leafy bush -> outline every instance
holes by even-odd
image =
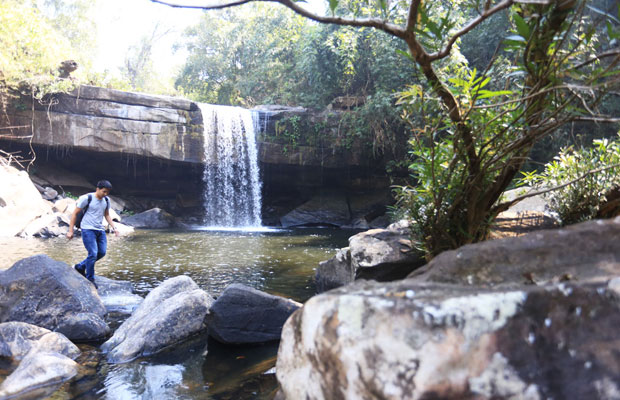
[[[563,149],[553,161],[545,165],[544,171],[540,172],[523,173],[521,184],[527,184],[542,188],[548,188],[559,187],[559,189],[548,192],[545,196],[549,201],[551,209],[558,214],[563,225],[567,225],[595,218],[601,206],[606,200],[605,196],[610,190],[620,186],[620,131],[616,140],[601,139],[593,141],[594,147],[575,149],[571,147]]]

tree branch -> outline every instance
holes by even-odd
[[[452,36],[445,47],[441,51],[433,53],[429,55],[431,61],[444,58],[449,54],[454,44],[459,38],[467,33],[491,16],[500,11],[510,7],[514,2],[514,0],[504,0],[493,7],[486,10],[476,18],[471,21]]]
[[[305,9],[298,4],[291,0],[233,0],[217,4],[199,6],[191,5],[186,5],[176,4],[161,0],[151,0],[151,2],[165,5],[176,8],[184,8],[210,10],[215,9],[222,9],[237,6],[254,1],[271,2],[278,3],[307,18],[321,23],[347,26],[366,27],[370,27],[381,30],[392,35],[403,39],[405,35],[405,29],[378,18],[367,18],[361,19],[337,17],[320,16]]]

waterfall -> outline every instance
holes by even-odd
[[[261,227],[261,183],[259,178],[258,157],[255,134],[258,130],[258,113],[237,107],[200,104],[204,125],[204,136],[205,166],[203,177],[205,188],[204,195],[205,225],[213,227]]]

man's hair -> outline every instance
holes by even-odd
[[[97,188],[100,189],[104,188],[109,189],[110,189],[111,191],[112,187],[111,183],[107,180],[100,180],[97,184]]]

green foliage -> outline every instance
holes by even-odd
[[[545,195],[549,202],[551,209],[558,214],[563,225],[568,225],[594,218],[599,213],[600,207],[605,201],[605,196],[610,190],[620,186],[620,131],[615,140],[602,139],[593,141],[594,147],[575,149],[571,147],[563,149],[553,161],[545,165],[544,169],[541,173],[531,172],[524,172],[520,182],[524,185],[530,185],[540,189],[562,187]],[[588,173],[592,171],[599,171],[595,173]]]
[[[65,90],[72,86],[70,81],[56,79],[59,73],[57,69],[61,62],[71,58],[71,49],[69,41],[57,32],[47,21],[38,10],[25,2],[14,0],[6,0],[0,3],[0,46],[3,50],[0,54],[0,97],[4,105],[8,95],[19,91],[31,93],[40,98],[47,92]]]
[[[271,104],[300,105],[313,108],[324,108],[337,96],[368,96],[380,91],[389,93],[398,89],[413,77],[413,69],[409,61],[395,52],[406,48],[401,40],[373,30],[313,24],[283,8],[266,4],[249,4],[242,7],[206,14],[200,24],[188,30],[185,46],[190,55],[176,82],[177,87],[195,100],[212,103],[251,106],[255,104]]]
[[[600,47],[596,27],[582,2],[565,9],[551,5],[515,5],[510,10],[509,18],[513,28],[504,42],[504,56],[495,56],[482,74],[465,63],[440,62],[436,78],[427,72],[428,86],[412,85],[402,92],[399,102],[404,108],[403,116],[410,123],[413,135],[411,142],[413,162],[410,166],[412,180],[410,185],[398,187],[396,193],[402,212],[411,219],[413,236],[430,258],[442,251],[485,239],[490,225],[497,214],[508,206],[497,202],[527,159],[534,143],[567,122],[586,119],[594,113],[591,109],[610,100],[608,88],[617,84],[618,70],[614,64],[589,61]],[[445,43],[449,28],[440,15],[426,17],[422,14],[421,19],[435,19],[424,38]],[[420,12],[433,12],[428,7]]]

